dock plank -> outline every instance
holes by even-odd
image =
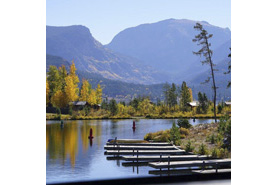
[[[197,155],[173,155],[175,156],[170,156],[170,160],[173,161],[181,161],[198,160],[207,160],[212,158],[206,155],[200,155],[202,156]],[[157,156],[138,156],[138,161],[168,161],[168,156],[162,155],[160,159],[160,155],[155,155]],[[126,161],[135,161],[137,160],[137,156],[122,156],[122,159]]]
[[[170,165],[168,165],[168,162],[150,162],[149,165],[150,166],[157,169],[164,168],[170,168],[187,167],[199,167],[204,165],[203,162],[205,162],[205,166],[214,165],[217,163],[219,164],[217,165],[230,165],[231,163],[231,159],[215,159],[213,160],[208,160],[200,161],[202,160],[196,161],[178,161],[170,162]]]
[[[115,144],[126,146],[174,146],[170,143],[164,142],[148,143],[122,143],[120,142]],[[114,143],[111,143],[107,142],[106,145],[114,145]]]
[[[132,149],[137,150],[179,150],[180,148],[176,146],[172,145],[174,146],[140,146],[132,145],[128,146],[124,145],[106,145],[105,144],[104,149],[109,150],[134,150]]]
[[[179,155],[185,154],[187,153],[183,150],[138,150],[138,155],[156,155],[154,154],[158,155],[160,154]],[[108,150],[103,154],[108,155],[137,155],[137,151],[136,149],[133,153],[133,150]]]

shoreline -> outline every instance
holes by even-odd
[[[63,120],[112,120],[129,119],[177,119],[181,118],[188,119],[214,119],[214,116],[206,115],[195,115],[194,117],[192,116],[150,116],[132,117],[133,116],[127,117],[90,117],[86,117],[82,116],[82,117],[73,118],[69,115],[65,115],[63,114],[61,115],[61,119],[57,118],[58,117],[55,113],[54,115],[46,115],[46,120],[58,120],[56,121]],[[220,114],[215,117],[218,119],[223,116],[224,116],[224,114]],[[231,116],[230,113],[229,116]]]

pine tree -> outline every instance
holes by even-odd
[[[109,103],[109,110],[113,116],[117,114],[118,110],[118,107],[115,99],[112,99]]]
[[[231,72],[231,59],[229,62],[228,71],[226,72],[223,73],[225,74],[230,74]],[[227,88],[231,87],[231,81],[229,81],[227,87]],[[230,59],[231,57],[231,52],[230,53],[228,56]],[[230,50],[231,51],[231,47]]]
[[[209,105],[208,99],[205,93],[201,94],[203,93],[199,92],[198,95],[199,106],[197,108],[197,112],[200,113],[205,113],[203,114],[207,113]]]
[[[200,33],[194,37],[196,38],[192,40],[194,41],[192,42],[197,42],[197,45],[201,45],[201,49],[199,51],[195,52],[192,52],[196,55],[205,57],[205,60],[202,61],[202,64],[206,64],[210,65],[211,73],[211,74],[205,82],[208,83],[212,77],[213,82],[213,86],[212,87],[214,91],[214,96],[213,100],[214,106],[214,116],[215,122],[217,122],[216,113],[216,90],[217,88],[215,83],[214,72],[215,71],[214,67],[215,65],[212,60],[212,50],[210,50],[211,42],[210,44],[208,40],[214,35],[208,33],[203,27],[200,23],[195,23],[197,24],[193,27],[198,31],[200,31]]]
[[[189,108],[188,103],[191,102],[191,98],[190,91],[185,82],[183,81],[182,83],[180,95],[181,95],[180,106],[182,111],[189,111]]]

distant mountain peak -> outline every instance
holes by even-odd
[[[99,42],[94,38],[87,27],[80,25],[75,25],[71,26],[64,26],[60,27],[54,26],[46,26],[46,53],[52,55],[61,57],[71,62],[74,58],[74,61],[78,70],[96,73],[110,79],[119,80],[130,82],[143,83],[147,84],[160,82],[157,77],[158,73],[154,70],[144,65],[137,59],[116,53],[106,48]]]

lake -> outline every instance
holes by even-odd
[[[107,160],[104,154],[104,146],[108,140],[116,137],[119,139],[127,138],[128,139],[143,139],[145,134],[149,132],[154,132],[171,128],[174,119],[140,119],[136,120],[136,130],[132,131],[132,119],[128,119],[124,120],[88,120],[64,121],[64,126],[60,127],[60,121],[46,121],[46,183],[57,182],[79,181],[88,180],[111,179],[121,178],[150,176],[147,171],[154,169],[147,166],[143,166],[138,168],[128,167],[121,166],[122,161],[116,160]],[[194,122],[190,119],[190,123],[194,125],[200,123],[211,123],[213,119],[198,119]],[[90,128],[92,128],[94,138],[92,144],[88,138]]]

